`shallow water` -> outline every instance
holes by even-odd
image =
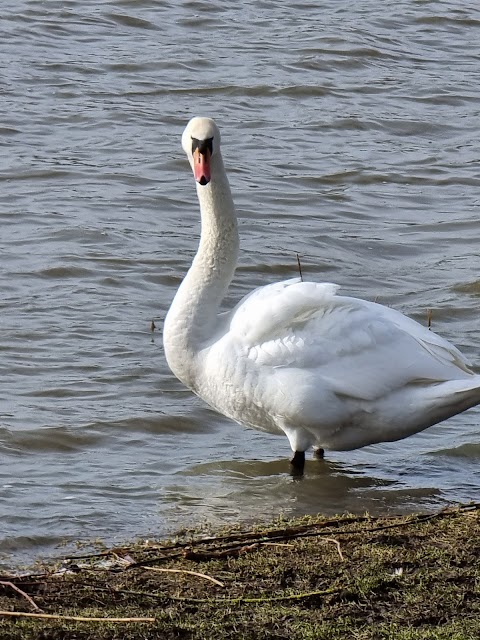
[[[115,0],[92,3],[27,0],[4,3],[0,49],[3,62],[0,176],[1,271],[0,276],[0,562],[8,566],[63,552],[58,545],[72,540],[118,542],[137,536],[162,535],[178,527],[313,512],[411,511],[479,498],[480,410],[472,410],[406,440],[328,456],[326,462],[308,461],[304,480],[293,480],[288,473],[288,440],[244,429],[209,410],[178,383],[166,368],[161,342],[162,320],[197,247],[199,224],[195,187],[179,142],[184,125],[193,114],[212,115],[222,128],[224,155],[239,213],[242,248],[239,269],[225,305],[229,305],[257,285],[296,275],[296,253],[300,254],[304,276],[341,283],[343,293],[377,300],[425,322],[431,308],[433,327],[480,365],[479,151],[480,11],[475,3],[431,2],[243,2]]]

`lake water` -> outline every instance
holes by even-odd
[[[303,480],[290,477],[288,440],[248,430],[214,413],[182,387],[167,369],[161,339],[164,316],[196,250],[200,226],[194,182],[179,142],[183,128],[192,115],[212,115],[222,129],[224,156],[239,214],[242,247],[239,267],[226,306],[256,286],[297,275],[296,253],[300,254],[304,277],[340,283],[343,293],[379,301],[426,323],[431,308],[433,327],[467,354],[478,372],[480,363],[480,149],[480,10],[477,2],[337,0],[319,2],[107,0],[97,2],[20,0],[1,4],[0,232],[0,566],[14,566],[40,556],[58,556],[74,540],[118,543],[136,537],[161,536],[179,527],[317,512],[399,512],[434,509],[459,501],[478,500],[480,480],[480,409],[474,409],[401,442],[328,455],[324,462],[308,460]]]

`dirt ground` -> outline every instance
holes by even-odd
[[[87,556],[68,557],[53,566],[37,567],[26,575],[0,575],[0,640],[75,640],[220,639],[331,640],[344,639],[447,640],[480,639],[480,504],[470,504],[432,514],[382,518],[366,516],[313,517],[278,521],[248,529],[237,528],[206,533],[182,532],[174,540],[139,542]]]

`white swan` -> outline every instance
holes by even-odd
[[[219,313],[220,305],[234,274],[239,243],[235,210],[220,150],[220,132],[212,119],[195,117],[189,122],[182,136],[182,145],[193,169],[201,213],[201,235],[199,249],[166,317],[164,328],[164,345],[167,362],[178,379],[217,411],[242,424],[275,434],[286,434],[294,454],[292,463],[297,470],[303,470],[306,450],[312,446],[322,455],[323,449],[348,450],[379,442],[402,439],[480,403],[480,376],[472,372],[466,359],[452,344],[398,312],[375,303],[337,295],[337,284],[302,282],[297,278],[258,288],[244,298],[229,312]]]

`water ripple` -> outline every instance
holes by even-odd
[[[478,103],[479,18],[473,4],[387,2],[352,2],[298,3],[104,0],[98,3],[23,0],[3,6],[0,51],[7,64],[2,77],[3,117],[0,129],[0,208],[2,265],[0,311],[0,485],[0,549],[6,565],[32,559],[36,553],[57,553],[61,540],[122,540],[154,530],[157,535],[185,525],[310,512],[416,510],[474,498],[478,489],[478,410],[473,410],[407,440],[330,457],[322,466],[309,459],[304,482],[293,482],[288,473],[288,442],[246,430],[213,413],[172,378],[164,360],[161,337],[163,318],[195,251],[199,227],[195,190],[179,141],[186,119],[195,114],[213,115],[222,127],[225,160],[240,217],[242,248],[239,269],[226,303],[232,304],[256,286],[298,274],[297,253],[308,278],[339,282],[343,292],[388,304],[424,322],[431,308],[434,328],[462,348],[478,368],[480,361],[478,321]]]

